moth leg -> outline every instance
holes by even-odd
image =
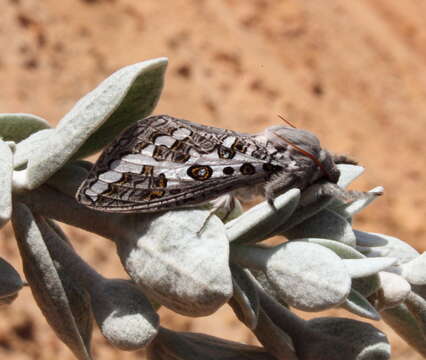
[[[336,154],[332,154],[332,158],[335,164],[346,164],[357,165],[358,163],[357,161],[345,155]]]
[[[201,234],[212,215],[217,215],[224,223],[228,217],[234,210],[237,206],[236,198],[232,193],[228,193],[222,195],[215,199],[209,202],[211,208],[208,215],[205,219],[200,229],[198,230],[197,235]]]
[[[275,208],[273,201],[279,194],[283,193],[292,188],[298,188],[303,187],[299,177],[294,174],[288,173],[277,173],[271,180],[266,183],[264,190],[266,199],[269,205],[274,209]]]
[[[212,207],[210,211],[220,218],[223,222],[227,222],[229,220],[228,218],[234,210],[239,209],[241,211],[241,206],[235,197],[234,193],[228,193],[222,195],[215,199],[209,202]]]

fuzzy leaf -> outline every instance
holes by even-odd
[[[290,305],[299,309],[309,311],[318,311],[338,305],[344,301],[350,290],[351,283],[350,278],[341,259],[331,251],[319,245],[302,242],[289,242],[272,248],[266,248],[258,246],[249,246],[235,245],[231,246],[231,261],[243,266],[263,271],[271,284],[275,288],[277,295]]]
[[[337,166],[341,173],[339,179],[337,183],[340,187],[346,187],[363,173],[365,169],[363,167],[355,165],[342,164],[338,164]]]
[[[287,220],[286,222],[276,229],[273,235],[282,235],[286,236],[287,232],[291,229],[297,226],[321,211],[327,207],[332,201],[334,197],[327,195],[322,195],[315,201],[304,206],[299,206]]]
[[[391,348],[385,334],[370,324],[351,319],[331,317],[322,317],[313,319],[308,321],[308,326],[313,330],[320,333],[324,336],[324,341],[323,345],[317,344],[316,349],[319,356],[308,359],[325,360],[341,360],[344,353],[344,360],[378,359],[383,360],[390,359],[391,353]],[[335,339],[333,347],[329,340],[333,338]],[[316,354],[312,345],[311,354]],[[304,360],[304,357],[299,358]]]
[[[425,342],[426,340],[426,300],[422,297],[414,292],[410,292],[406,298],[405,304],[409,310],[416,319],[419,326],[422,330],[425,336]]]
[[[426,357],[426,338],[423,330],[415,317],[407,307],[407,306],[402,304],[395,307],[387,309],[381,312],[382,318],[386,323],[394,329],[396,333],[400,336],[417,351],[423,356]]]
[[[375,305],[378,309],[382,310],[386,308],[391,308],[396,306],[402,303],[409,295],[411,291],[411,287],[409,283],[402,277],[396,274],[391,273],[383,271],[379,273],[381,283],[381,290],[378,294],[378,298]]]
[[[356,290],[359,293],[364,297],[367,298],[369,297],[376,292],[381,288],[381,284],[380,279],[378,274],[373,275],[361,278],[358,278],[352,279],[352,289]]]
[[[348,203],[344,203],[343,201],[336,199],[327,208],[335,212],[344,218],[349,219],[361,211],[380,196],[382,195],[384,191],[383,187],[380,186],[373,189],[368,192],[363,194],[363,197],[355,200]]]
[[[393,258],[388,258],[381,257],[377,258],[351,259],[344,259],[342,260],[344,264],[349,275],[353,278],[360,278],[372,275],[388,268],[396,263],[397,259]]]
[[[294,347],[291,339],[286,333],[273,322],[263,309],[260,309],[259,314],[258,321],[258,325],[253,331],[259,341],[264,347],[267,351],[273,355],[278,359],[289,360],[298,360],[298,359],[294,351]]]
[[[14,169],[24,174],[25,178],[25,187],[28,181],[27,179],[27,172],[23,168],[27,165],[29,157],[31,157],[35,149],[40,147],[44,144],[50,141],[50,137],[54,136],[55,129],[44,129],[39,131],[32,134],[28,137],[23,140],[16,145],[16,150],[14,154]],[[24,186],[21,187],[25,188]]]
[[[311,243],[315,243],[323,246],[333,251],[343,259],[360,259],[365,258],[365,256],[352,247],[340,242],[333,240],[318,238],[304,238],[300,239],[295,239],[292,241],[303,241]]]
[[[250,360],[277,360],[273,356],[267,353],[263,348],[247,345],[226,340],[203,334],[193,333],[175,332],[161,327],[159,334],[148,348],[148,360],[217,360],[221,359]]]
[[[150,343],[157,334],[157,330],[159,325],[159,320],[158,316],[152,307],[149,301],[144,295],[142,291],[129,281],[114,279],[109,280],[105,279],[102,281],[94,283],[93,289],[91,293],[92,302],[92,306],[95,318],[102,333],[110,343],[122,350],[136,350],[144,347]]]
[[[259,301],[256,289],[251,278],[252,275],[246,270],[243,269],[236,265],[231,265],[234,289],[232,298],[229,301],[229,305],[231,305],[239,320],[243,322],[249,329],[256,329],[259,310]]]
[[[234,220],[226,224],[227,234],[229,241],[237,244],[242,243],[252,243],[264,240],[278,227],[286,221],[291,215],[297,206],[300,196],[300,190],[296,189],[292,189],[276,198],[274,201],[275,210],[265,201],[253,207]]]
[[[70,246],[68,240],[64,240],[64,235],[60,233],[41,218],[36,217],[37,224],[44,235],[44,239],[57,268],[59,268],[62,281],[65,279],[77,289],[89,295],[88,304],[92,304],[91,309],[103,335],[114,345],[124,350],[133,350],[141,348],[148,344],[157,333],[158,323],[158,316],[141,290],[128,281],[117,279],[105,279],[80,258]],[[73,313],[84,310],[84,306],[79,306]],[[89,328],[85,332],[91,331],[91,322]],[[70,300],[70,306],[75,305]],[[89,310],[89,320],[92,318]],[[84,320],[83,316],[79,317]]]
[[[153,109],[159,97],[163,82],[163,75],[167,62],[166,58],[160,58],[124,67],[102,82],[97,88],[78,101],[74,107],[59,123],[57,127],[39,147],[34,147],[32,152],[28,154],[27,181],[27,189],[34,189],[44,182],[71,158],[78,158],[86,156],[104,147],[125,128],[132,123],[149,115]]]
[[[124,266],[131,278],[152,298],[157,302],[181,314],[191,316],[201,316],[210,314],[229,300],[232,294],[232,278],[229,266],[229,244],[223,223],[215,216],[210,216],[209,210],[184,209],[175,211],[152,214],[142,214],[138,217],[134,217],[134,226],[126,238],[115,239],[119,255]],[[209,220],[205,223],[208,216]]]
[[[397,258],[399,263],[402,264],[406,263],[418,257],[419,253],[415,249],[405,242],[401,240],[391,236],[369,232],[365,232],[354,230],[355,235],[356,237],[357,249],[365,255],[369,257],[390,257]]]
[[[414,285],[426,285],[426,252],[425,252],[410,261],[406,263],[402,266],[404,278],[410,283]]]
[[[5,141],[14,141],[16,144],[25,139],[32,134],[44,129],[46,129],[50,127],[47,121],[44,119],[35,115],[22,113],[4,113],[0,115],[0,137]]]
[[[17,203],[14,206],[12,221],[23,263],[24,273],[33,293],[34,298],[45,316],[48,322],[55,331],[58,336],[72,351],[77,358],[86,360],[91,359],[88,343],[91,339],[84,339],[77,325],[76,319],[73,314],[70,305],[70,300],[44,241],[43,235],[29,209],[24,205]]]
[[[19,274],[12,265],[2,258],[0,258],[0,303],[2,298],[7,298],[18,293],[21,288],[23,287],[23,283]]]
[[[356,291],[356,290],[352,288],[350,293],[346,300],[341,306],[341,307],[354,314],[373,320],[380,320],[380,314],[376,310],[364,296]]]
[[[13,163],[12,152],[7,144],[0,138],[0,229],[10,219],[12,211],[12,181]]]
[[[287,231],[283,234],[289,239],[306,238],[324,238],[338,241],[350,246],[355,246],[355,236],[352,230],[351,224],[342,217],[330,210],[324,209],[298,225]]]

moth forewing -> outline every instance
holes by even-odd
[[[320,179],[338,171],[330,154],[321,149],[318,139],[309,132],[282,126],[274,126],[266,129],[263,134],[252,135],[239,133],[234,131],[206,126],[165,115],[159,115],[142,119],[125,130],[106,148],[78,190],[76,196],[77,200],[84,205],[101,211],[129,213],[134,212],[151,212],[196,205],[210,200],[243,187],[263,184],[266,197],[270,200],[279,194],[293,187],[302,189]]]

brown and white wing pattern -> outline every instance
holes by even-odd
[[[106,148],[77,192],[76,197],[79,202],[89,207],[106,212],[150,212],[197,204],[214,198],[240,187],[264,182],[274,173],[282,169],[271,157],[272,151],[257,141],[254,136],[197,124],[163,115],[142,119],[128,128]]]

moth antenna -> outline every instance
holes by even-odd
[[[280,114],[277,114],[277,116],[291,127],[296,129],[296,126],[295,126],[288,120]]]
[[[275,135],[284,141],[302,154],[308,157],[312,160],[313,160],[316,165],[321,169],[326,176],[326,177],[330,178],[330,176],[329,174],[319,159],[312,154],[293,143],[289,140],[282,136],[275,133]]]

